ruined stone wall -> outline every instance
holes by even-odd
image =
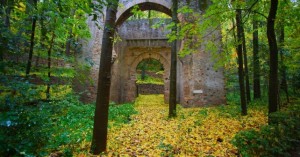
[[[164,94],[164,85],[148,84],[137,84],[137,93],[140,94],[146,95],[149,94]]]
[[[148,20],[141,20],[137,21],[128,21],[119,23],[117,31],[121,40],[114,44],[114,59],[112,63],[112,71],[111,100],[119,103],[130,102],[134,101],[137,95],[136,89],[136,66],[144,59],[153,58],[161,61],[165,69],[164,78],[164,88],[165,102],[168,102],[169,92],[170,58],[171,47],[167,40],[166,36],[169,32],[164,28],[153,29],[150,25]],[[186,107],[205,106],[226,103],[225,96],[225,84],[222,68],[214,69],[214,61],[212,61],[210,52],[205,50],[205,41],[196,53],[182,58],[178,58],[177,71],[177,101]],[[85,60],[92,61],[91,75],[94,81],[92,85],[88,86],[88,98],[95,101],[96,89],[96,85],[98,78],[102,37],[102,30],[99,30],[95,24],[90,19],[89,23],[92,34],[92,39],[86,45],[82,54],[81,60],[87,62]],[[154,10],[170,9],[171,5],[170,0],[164,0],[160,1],[154,0],[138,0],[134,2],[123,0],[127,2],[117,15],[118,19],[122,18],[126,19],[129,10],[135,3],[142,6],[146,10],[150,7],[157,7],[159,4],[161,8],[154,8]],[[217,41],[213,37],[220,36],[221,32],[216,32],[211,36],[207,36],[206,41],[212,40],[217,44],[221,45],[220,37]],[[99,19],[98,24],[103,26],[103,22]],[[156,5],[148,5],[148,3],[155,4]],[[219,47],[219,54],[221,51],[221,47]],[[179,50],[182,44],[179,44]]]

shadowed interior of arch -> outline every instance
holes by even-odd
[[[140,62],[139,63],[136,68],[136,75],[137,83],[136,81],[137,91],[137,96],[140,94],[146,95],[149,94],[164,94],[164,67],[162,63],[159,60],[151,58],[146,58],[148,59],[144,59]]]
[[[153,84],[162,85],[164,84],[163,80],[164,68],[162,63],[160,63],[160,61],[156,59],[149,58],[143,60],[138,64],[136,69],[137,75],[137,83],[140,84]]]

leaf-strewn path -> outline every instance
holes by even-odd
[[[254,110],[249,110],[249,115],[244,117],[239,116],[239,110],[237,106],[229,106],[213,108],[191,108],[187,109],[178,107],[178,117],[174,119],[168,119],[168,105],[163,103],[163,95],[153,95],[143,96],[143,95],[136,99],[135,107],[138,112],[138,114],[132,116],[130,124],[126,124],[118,128],[113,128],[109,130],[108,141],[108,156],[151,156],[149,157],[158,156],[218,156],[222,157],[227,156],[236,156],[237,150],[230,143],[230,141],[237,132],[244,129],[253,128],[257,128],[267,122],[267,119],[265,115],[262,111]]]

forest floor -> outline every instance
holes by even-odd
[[[163,95],[142,95],[136,99],[134,106],[138,113],[132,116],[130,124],[125,124],[120,127],[114,127],[109,130],[108,141],[108,156],[187,156],[237,156],[237,149],[230,143],[235,134],[240,131],[252,128],[257,129],[261,126],[267,124],[267,118],[265,110],[260,107],[249,108],[248,115],[246,116],[240,116],[239,106],[234,105],[214,107],[198,108],[187,108],[177,107],[177,117],[171,119],[167,118],[168,112],[168,105],[163,103]]]

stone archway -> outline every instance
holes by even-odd
[[[153,52],[149,53],[145,52],[136,57],[132,63],[130,67],[130,80],[129,80],[132,84],[134,81],[134,85],[136,86],[135,81],[136,83],[136,76],[137,72],[136,70],[139,63],[144,60],[149,58],[158,60],[163,65],[164,69],[164,73],[163,77],[164,81],[164,98],[166,103],[168,102],[169,92],[169,80],[170,68],[170,64],[168,60],[163,56],[159,53]]]
[[[117,17],[117,31],[122,41],[115,43],[114,46],[117,57],[112,66],[112,79],[110,95],[111,100],[119,103],[130,102],[134,101],[136,94],[136,89],[135,85],[136,77],[136,67],[139,61],[146,58],[151,54],[152,58],[159,59],[163,62],[165,69],[169,67],[167,63],[170,61],[170,45],[167,41],[166,35],[169,33],[162,28],[158,29],[152,29],[149,24],[149,20],[129,21],[125,21],[132,15],[131,10],[134,6],[138,5],[141,10],[156,10],[171,15],[171,10],[172,0],[120,0],[121,5],[118,10]],[[225,94],[225,82],[223,72],[223,68],[215,69],[213,61],[209,51],[205,49],[207,42],[203,42],[197,52],[180,59],[177,63],[177,99],[184,107],[204,106],[226,103]],[[98,82],[98,74],[102,39],[103,33],[98,28],[103,26],[103,18],[97,21],[96,25],[90,16],[88,23],[92,32],[92,39],[84,45],[82,49],[82,61],[92,61],[91,75],[95,82]],[[221,33],[219,29],[213,32],[202,41],[214,41],[216,44],[221,45]],[[87,87],[89,92],[89,99],[95,100],[96,83]],[[199,8],[199,4],[194,1],[189,4],[191,8]],[[168,81],[170,73],[165,71],[165,80]],[[165,100],[168,100],[168,88],[165,91]],[[221,46],[218,49],[218,53],[221,53]],[[201,12],[199,9],[195,10]],[[183,3],[187,2],[184,0]]]
[[[165,13],[166,14],[170,16],[171,16],[171,7],[172,5],[171,0],[133,0],[135,1],[127,0],[121,0],[121,2],[124,6],[119,7],[118,10],[117,15],[117,19],[116,24],[119,25],[121,24],[132,15],[131,10],[135,5],[139,6],[139,9],[143,11],[148,10],[154,10]]]
[[[169,64],[170,56],[170,47],[157,47],[139,46],[130,46],[126,45],[125,48],[120,46],[116,46],[116,51],[121,54],[113,66],[112,78],[111,95],[111,100],[117,102],[130,102],[134,101],[137,95],[136,81],[137,81],[136,69],[138,64],[143,60],[150,58],[158,60],[163,65],[164,69],[164,93],[166,102],[167,102],[169,93],[169,80],[170,62]]]

